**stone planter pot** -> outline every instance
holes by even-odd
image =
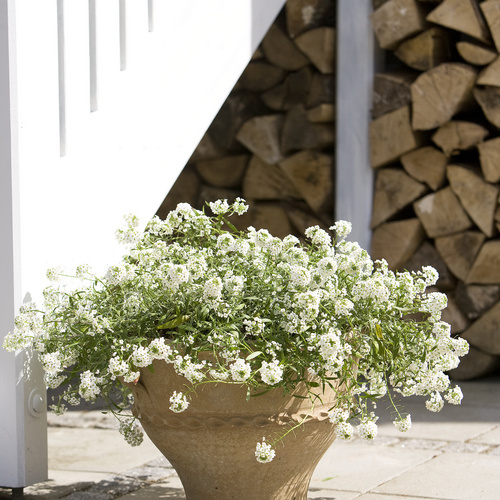
[[[171,411],[169,399],[174,391],[185,392],[187,380],[176,374],[171,364],[155,360],[154,372],[143,368],[137,385],[127,384],[134,392],[134,412],[149,437],[176,470],[182,482],[188,500],[305,500],[313,471],[321,458],[335,440],[334,427],[328,420],[328,410],[335,400],[335,392],[330,388],[312,408],[310,400],[284,396],[281,389],[274,389],[263,395],[246,400],[246,386],[220,383],[201,385],[193,395],[189,406],[184,412],[177,414]],[[276,456],[272,462],[265,464],[257,463],[254,449],[264,436],[270,441],[310,414],[307,421],[276,446]],[[307,389],[302,384],[294,394],[307,396]]]

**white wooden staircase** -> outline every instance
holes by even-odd
[[[120,251],[113,236],[125,213],[136,213],[145,223],[157,210],[268,29],[285,2],[281,0],[0,0],[0,340],[13,326],[14,315],[23,300],[40,298],[47,268],[58,264],[71,269],[84,262],[99,270],[114,262]],[[22,353],[15,355],[0,351],[0,486],[20,488],[47,478],[47,461],[45,395],[40,368]]]

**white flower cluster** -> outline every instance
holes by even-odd
[[[397,430],[401,432],[407,432],[411,427],[412,423],[411,419],[411,415],[408,414],[405,418],[400,417],[399,419],[393,421],[393,423]]]
[[[262,443],[257,443],[255,453],[256,458],[258,462],[263,464],[271,462],[274,458],[276,453],[272,448],[272,446],[266,443],[264,436]]]
[[[188,405],[189,407],[189,402],[184,394],[174,391],[173,395],[170,398],[170,408],[173,412],[178,413],[182,412],[187,409]]]
[[[94,401],[100,393],[100,389],[98,383],[100,380],[91,371],[87,370],[80,375],[81,380],[79,388],[79,393],[84,400],[88,401]]]
[[[139,446],[143,441],[143,432],[141,428],[138,424],[134,417],[121,417],[119,431],[123,436],[127,443],[133,446]]]

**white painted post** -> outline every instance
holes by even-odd
[[[21,303],[19,202],[18,151],[18,132],[16,54],[15,0],[0,0],[0,7],[0,342],[7,331],[12,330],[14,317]],[[0,454],[0,485],[16,489],[47,479],[47,443],[45,401],[46,397],[41,368],[37,362],[30,362],[24,352],[13,355],[0,349]]]
[[[373,173],[370,165],[369,146],[369,127],[372,98],[375,47],[373,33],[369,17],[372,10],[372,0],[337,0],[337,83],[336,104],[337,108],[336,151],[336,191],[335,218],[351,221],[354,228],[349,238],[353,241],[358,241],[363,248],[369,249],[371,238],[370,223],[373,193]]]

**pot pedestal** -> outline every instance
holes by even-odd
[[[148,369],[142,370],[138,385],[130,386],[134,394],[134,412],[151,440],[176,470],[182,482],[188,500],[307,500],[308,487],[316,465],[335,439],[334,427],[328,420],[328,410],[335,402],[335,392],[331,390],[312,408],[310,400],[284,395],[282,389],[274,389],[263,395],[246,400],[246,386],[230,384],[206,384],[199,387],[193,395],[189,407],[183,412],[178,414],[171,412],[169,399],[174,391],[185,392],[187,380],[175,374],[172,366],[162,361],[155,361],[153,374]],[[276,456],[272,462],[264,464],[258,463],[255,457],[256,444],[265,438],[270,443],[307,416],[307,421],[275,446]],[[297,388],[295,394],[306,396],[307,392],[305,385]]]

